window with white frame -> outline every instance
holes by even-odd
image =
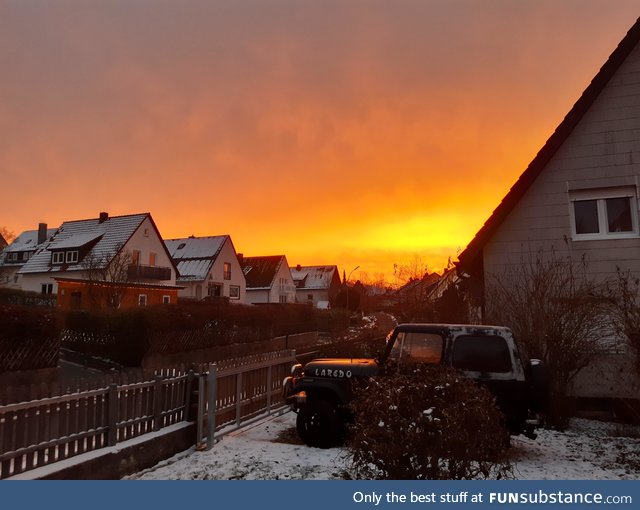
[[[54,252],[52,255],[52,263],[55,264],[63,264],[65,255],[64,252]]]
[[[77,263],[79,258],[79,252],[76,250],[66,251],[66,263]]]
[[[224,280],[230,280],[231,278],[231,264],[227,262],[226,261],[223,265],[223,276]]]
[[[229,290],[229,298],[232,299],[240,299],[240,287],[238,286],[230,285]]]
[[[162,296],[163,304],[169,304],[171,303],[171,299],[169,295],[164,295]]]
[[[570,191],[570,211],[573,240],[613,239],[639,236],[638,219],[638,212],[636,194],[634,187],[592,190]]]
[[[139,294],[138,299],[138,306],[146,306],[147,304],[147,295],[145,294]]]

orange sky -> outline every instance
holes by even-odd
[[[247,255],[286,254],[292,264],[337,264],[348,272],[359,264],[353,278],[383,274],[392,282],[394,267],[417,255],[438,270],[469,241],[539,149],[640,14],[636,0],[536,0],[348,0],[316,2],[301,0],[164,1],[160,0],[58,1],[11,0],[0,3],[0,173],[2,180],[0,223],[16,233],[36,227],[41,220],[54,227],[63,221],[91,217],[104,210],[113,215],[150,211],[164,237],[231,233],[237,250]]]

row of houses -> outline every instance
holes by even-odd
[[[163,239],[150,213],[114,216],[102,211],[96,218],[66,221],[58,228],[49,228],[42,222],[37,229],[23,232],[0,253],[0,286],[49,295],[56,295],[58,306],[67,309],[83,309],[101,307],[125,307],[177,303],[179,299],[200,300],[227,300],[231,303],[251,304],[274,303],[305,303],[317,307],[327,307],[339,290],[340,280],[337,265],[290,267],[285,255],[258,256],[246,257],[237,252],[229,235]]]

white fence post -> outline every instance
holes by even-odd
[[[207,424],[208,428],[207,437],[207,449],[211,449],[215,443],[216,416],[217,404],[217,366],[214,364],[210,364],[208,374],[208,384],[207,407]]]
[[[204,428],[205,406],[205,375],[202,373],[198,375],[198,406],[197,429],[197,436],[196,449],[200,450],[204,449],[205,445],[203,444]]]

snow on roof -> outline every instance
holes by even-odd
[[[48,247],[49,250],[55,250],[73,248],[80,248],[103,236],[103,233],[90,232],[92,233],[77,234],[63,239],[56,239],[51,242]]]
[[[97,261],[103,261],[105,266],[134,233],[145,219],[149,217],[149,213],[109,217],[101,223],[99,218],[64,222],[50,241],[42,246],[21,269],[19,273],[36,273],[54,271],[59,271],[59,267],[51,268],[51,251],[61,246],[74,247],[67,244],[75,244],[77,240],[85,240],[91,237],[101,236],[87,256],[91,256]],[[83,270],[82,260],[75,264],[71,264],[66,267],[66,271]]]
[[[339,269],[334,265],[329,266],[300,266],[290,267],[290,269],[294,282],[299,282],[304,280],[304,285],[297,288],[301,289],[328,289],[330,286],[335,273],[336,275]]]
[[[178,281],[205,280],[213,264],[213,259],[196,259],[194,260],[178,260],[176,265],[180,276],[177,280]]]
[[[194,281],[205,280],[213,264],[229,236],[227,235],[222,235],[218,236],[196,237],[173,239],[164,241],[166,247],[169,253],[177,267],[179,275],[178,281]]]
[[[12,252],[36,250],[38,235],[38,230],[30,230],[22,233],[5,249],[5,253]],[[56,233],[56,229],[47,229],[47,240]]]
[[[193,237],[177,239],[165,240],[165,244],[172,258],[177,261],[187,259],[197,259],[208,258],[215,259],[229,235],[219,235],[221,236],[197,237]]]

